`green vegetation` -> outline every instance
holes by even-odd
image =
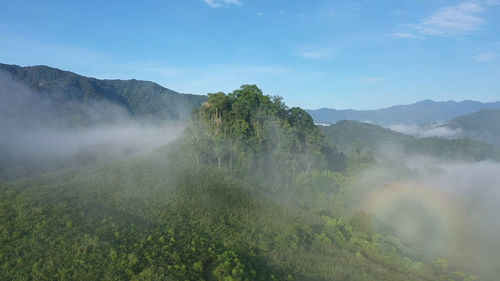
[[[463,136],[494,145],[500,146],[500,110],[491,110],[485,109],[472,114],[461,116],[451,120],[445,126],[455,129],[460,129]]]
[[[353,149],[353,144],[366,149],[374,151],[381,150],[401,150],[402,153],[424,155],[442,158],[450,160],[500,160],[500,149],[494,146],[468,139],[455,139],[449,140],[437,137],[419,138],[399,133],[376,125],[354,121],[344,120],[330,126],[320,128],[328,138],[330,142],[336,145],[342,151],[348,151]]]
[[[295,177],[300,173],[314,170],[343,171],[345,164],[344,156],[336,151],[336,149],[328,144],[310,116],[302,109],[296,107],[289,109],[283,104],[280,98],[266,96],[254,85],[245,85],[240,89],[226,95],[222,93],[208,94],[208,100],[201,108],[197,119],[188,132],[188,146],[194,148],[194,157],[197,163],[204,164],[216,162],[219,169],[224,168],[228,171],[229,175],[243,176],[250,175],[268,179],[273,178],[278,182]]]
[[[169,119],[186,119],[191,111],[199,106],[206,100],[205,96],[185,94],[181,94],[165,88],[153,82],[133,80],[101,80],[78,75],[74,73],[44,66],[21,67],[13,65],[0,64],[0,70],[9,74],[16,80],[28,86],[35,91],[42,97],[49,98],[58,104],[67,106],[69,101],[79,104],[84,104],[100,102],[107,102],[117,106],[133,116],[138,117],[144,117],[164,120]],[[78,124],[89,121],[77,119],[78,115],[85,114],[76,112],[74,107],[53,108],[59,111],[61,118],[72,119]]]
[[[32,178],[0,184],[0,280],[303,280],[446,280],[463,281],[476,279],[447,261],[423,256],[416,248],[401,241],[392,230],[379,224],[365,212],[352,212],[347,199],[350,195],[350,185],[358,169],[370,164],[373,159],[355,151],[345,156],[329,143],[307,113],[299,108],[288,109],[279,98],[266,96],[256,86],[245,85],[230,94],[209,94],[207,101],[194,116],[184,136],[175,143],[143,157],[80,169],[67,169]]]

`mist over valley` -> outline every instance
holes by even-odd
[[[181,93],[176,96],[181,105],[175,105],[175,114],[166,109],[150,115],[117,99],[101,98],[101,91],[94,88],[92,97],[79,83],[67,93],[68,86],[50,82],[51,73],[93,80],[51,68],[2,66],[17,69],[17,73],[31,72],[30,79],[4,71],[0,77],[1,125],[2,137],[0,141],[2,210],[2,276],[60,276],[97,279],[178,278],[217,280],[230,276],[239,280],[293,280],[336,280],[374,278],[385,280],[438,280],[452,278],[493,280],[499,274],[496,261],[500,243],[496,213],[500,204],[499,182],[500,148],[494,144],[459,138],[469,129],[450,124],[471,119],[468,114],[440,125],[460,133],[453,136],[409,133],[400,126],[389,129],[372,124],[345,120],[329,126],[318,126],[306,111],[297,107],[288,108],[279,97],[266,96],[256,85],[245,85],[229,94],[219,92],[198,97],[198,101],[187,106]],[[495,124],[497,115],[478,111],[482,121]],[[148,92],[137,91],[132,99],[148,101]],[[32,264],[38,268],[18,275],[17,269]],[[358,271],[361,264],[368,271]],[[416,123],[411,129],[423,128]],[[124,95],[117,88],[116,96]],[[64,269],[56,265],[69,264]],[[58,245],[43,249],[48,244]],[[120,81],[133,84],[137,81]]]
[[[500,269],[500,0],[423,1],[267,1],[263,0],[123,1],[25,1],[2,1],[0,8],[0,281],[55,281],[62,280],[154,281],[499,281]]]

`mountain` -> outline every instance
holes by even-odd
[[[376,110],[340,110],[324,108],[313,110],[307,110],[311,115],[316,123],[332,124],[342,120],[352,120],[364,122],[369,122],[384,126],[399,124],[418,124],[430,122],[446,121],[459,116],[472,113],[484,109],[500,109],[500,101],[496,102],[484,103],[470,100],[458,102],[452,101],[442,102],[438,102],[430,100],[426,100],[408,105],[399,105]]]
[[[104,102],[116,105],[132,116],[160,119],[182,119],[187,117],[193,109],[197,108],[206,100],[206,96],[187,94],[181,94],[163,87],[153,82],[136,80],[101,80],[88,77],[46,66],[36,66],[22,67],[15,65],[0,64],[0,73],[5,73],[7,77],[26,85],[41,97],[53,101],[58,104],[71,102],[80,104]],[[0,91],[7,91],[1,88],[6,85],[0,85]]]
[[[485,109],[475,113],[458,117],[449,121],[445,126],[455,130],[460,130],[462,136],[469,138],[496,145],[500,145],[500,110],[493,110]]]
[[[342,151],[350,151],[355,145],[375,151],[382,150],[388,150],[393,151],[401,149],[403,153],[424,155],[438,157],[453,160],[500,160],[500,149],[492,145],[468,139],[446,139],[435,137],[419,138],[399,133],[377,125],[347,120],[342,120],[330,126],[321,126],[322,131],[337,148]]]
[[[170,126],[179,126],[206,100],[206,96],[183,94],[172,91],[152,82],[133,80],[100,80],[45,66],[22,67],[14,65],[0,64],[0,179],[13,179],[45,172],[75,164],[92,163],[114,159],[129,151],[133,153],[137,150],[150,149],[163,145],[177,134]]]

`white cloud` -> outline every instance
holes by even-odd
[[[487,22],[483,14],[487,9],[488,7],[498,5],[498,1],[488,0],[469,0],[456,5],[439,8],[428,15],[420,19],[419,23],[409,24],[405,26],[412,31],[405,31],[393,33],[392,36],[400,38],[420,38],[423,36],[454,36],[468,34],[477,30]]]
[[[483,6],[475,2],[464,2],[455,6],[446,7],[439,9],[430,15],[421,20],[420,24],[416,25],[415,28],[424,34],[435,35],[454,35],[468,33],[478,28],[478,27],[486,22],[480,15],[485,9]]]
[[[380,82],[384,81],[384,78],[378,77],[363,77],[362,79],[361,77],[361,82],[366,83],[373,83]]]
[[[391,34],[389,34],[393,37],[401,38],[406,39],[411,39],[422,38],[421,36],[408,32],[396,32]]]
[[[330,60],[335,58],[337,56],[332,48],[318,47],[305,46],[300,48],[296,51],[295,55],[304,59],[315,60]]]
[[[425,126],[415,125],[396,124],[389,127],[391,130],[408,135],[410,135],[421,138],[426,137],[430,137],[453,138],[457,138],[461,136],[462,132],[460,129],[453,129],[448,127],[441,123],[442,124],[433,124]]]
[[[476,55],[470,58],[478,62],[488,62],[495,61],[500,59],[500,56],[496,54],[490,53],[483,53]]]
[[[264,14],[261,12],[257,12],[256,15],[260,17],[264,17]]]
[[[234,5],[242,5],[242,3],[238,0],[201,0],[204,2],[209,6],[212,8],[225,7],[223,6]]]

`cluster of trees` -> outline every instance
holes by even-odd
[[[297,107],[287,108],[280,97],[271,97],[263,94],[261,90],[254,85],[244,85],[239,89],[227,94],[221,92],[208,95],[208,100],[200,108],[196,118],[189,128],[187,136],[190,149],[195,160],[199,164],[214,164],[219,169],[224,169],[231,175],[246,176],[259,174],[261,178],[272,179],[276,184],[295,177],[301,173],[316,170],[344,171],[346,162],[344,154],[338,152],[334,146],[329,145],[321,131],[316,127],[310,115],[304,110]]]

